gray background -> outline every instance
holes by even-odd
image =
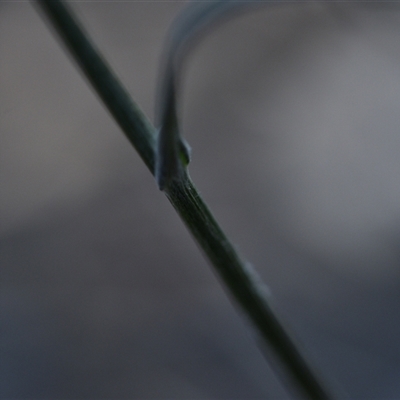
[[[0,3],[1,94],[0,99],[1,322],[0,397],[4,399],[226,399],[287,398],[285,393],[259,350],[251,327],[232,305],[216,277],[147,170],[30,3],[13,1]],[[396,4],[307,4],[299,6],[286,5],[250,12],[223,24],[199,45],[186,70],[182,116],[185,135],[194,149],[190,174],[221,224],[241,252],[253,263],[271,290],[273,304],[318,368],[353,399],[400,399],[400,156],[400,6]],[[160,51],[168,25],[184,4],[180,2],[76,2],[71,4],[140,107],[152,118]]]

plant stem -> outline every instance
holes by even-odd
[[[270,307],[263,293],[263,286],[246,262],[242,260],[217,223],[186,173],[181,181],[175,181],[164,192],[193,235],[215,269],[226,285],[229,292],[257,328],[263,340],[272,350],[304,395],[312,399],[328,399],[330,396],[292,341]],[[133,101],[99,53],[66,5],[60,0],[35,0],[44,12],[85,75],[129,140],[135,148],[153,175],[155,167],[155,129]]]

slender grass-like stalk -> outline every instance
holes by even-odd
[[[231,296],[241,307],[258,330],[264,343],[272,349],[274,354],[303,395],[312,399],[327,399],[331,397],[279,321],[265,298],[262,283],[246,262],[242,260],[217,223],[185,171],[181,179],[173,181],[165,190],[166,195],[208,258],[215,270],[225,283],[227,290]],[[35,0],[55,29],[103,102],[154,176],[155,173],[156,155],[156,130],[133,101],[99,53],[66,5],[60,0]]]

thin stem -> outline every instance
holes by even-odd
[[[169,200],[177,211],[219,275],[225,283],[229,292],[257,328],[262,338],[270,347],[304,395],[312,399],[326,399],[330,397],[273,312],[264,296],[261,282],[251,270],[246,262],[242,260],[219,226],[187,175],[182,180],[173,182],[165,191]],[[155,168],[155,129],[137,106],[133,102],[127,92],[90,41],[67,6],[61,0],[36,0],[37,4],[41,7],[85,75],[129,140],[134,146],[153,175]]]

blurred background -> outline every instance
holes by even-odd
[[[0,3],[1,94],[0,99],[0,225],[1,301],[0,398],[5,399],[282,399],[288,396],[259,349],[253,329],[229,299],[219,281],[146,168],[31,3],[12,1]],[[352,399],[400,399],[400,129],[400,4],[314,3],[261,7],[225,22],[204,39],[189,60],[185,74],[182,115],[184,134],[194,150],[190,173],[207,203],[240,252],[254,265],[271,290],[274,307],[318,369]],[[185,4],[181,2],[70,2],[84,25],[139,105],[153,119],[158,64],[167,27]]]

